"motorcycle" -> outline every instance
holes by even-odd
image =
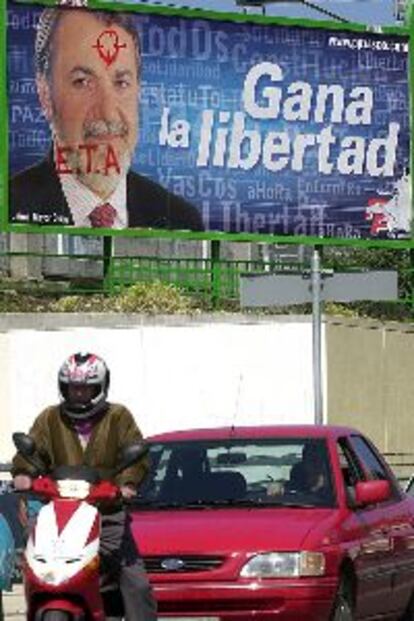
[[[47,474],[31,437],[25,434],[15,433],[12,438],[17,449],[41,474],[33,480],[32,492],[48,501],[42,507],[30,532],[23,558],[23,576],[27,606],[27,620],[32,621],[103,621],[109,617],[122,618],[122,599],[116,586],[109,584],[101,591],[99,548],[101,528],[101,521],[98,506],[102,503],[111,503],[120,499],[120,488],[109,480],[100,480],[96,470],[86,466],[61,466]],[[122,452],[120,463],[113,473],[114,476],[138,461],[145,455],[148,449],[144,442],[126,447]]]

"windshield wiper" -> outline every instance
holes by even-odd
[[[321,506],[314,503],[295,501],[284,501],[278,500],[280,501],[273,501],[268,503],[268,506],[284,507],[293,508],[317,508]]]
[[[263,507],[271,508],[274,507],[280,508],[287,507],[310,508],[315,508],[317,505],[310,503],[295,501],[291,501],[275,500],[255,498],[256,499],[224,499],[210,500],[208,503],[215,506],[254,507],[258,508]]]
[[[137,505],[141,508],[170,509],[178,509],[199,508],[203,508],[207,506],[209,501],[203,499],[187,501],[160,501],[153,499],[138,498],[133,501],[133,506],[137,506]]]
[[[264,501],[257,499],[198,499],[186,501],[163,501],[140,499],[135,499],[134,504],[143,507],[162,509],[166,508],[183,509],[218,507],[221,506],[244,507],[273,506],[274,502]]]
[[[153,499],[137,498],[132,503],[133,507],[138,505],[143,508],[166,509],[196,509],[214,507],[265,507],[269,508],[274,507],[281,508],[285,507],[294,508],[319,508],[320,506],[314,503],[295,501],[290,501],[263,499],[258,498],[254,499],[197,499],[186,501],[160,501]]]

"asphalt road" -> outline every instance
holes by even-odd
[[[26,621],[25,610],[25,604],[22,585],[15,585],[12,592],[3,591],[3,602],[5,617],[5,621]],[[175,621],[186,621],[186,618],[176,618]],[[159,617],[157,621],[163,621],[163,617]]]

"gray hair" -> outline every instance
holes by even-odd
[[[54,44],[54,35],[62,17],[68,9],[60,7],[53,7],[44,9],[41,15],[37,27],[35,43],[35,66],[36,74],[44,75],[49,81],[51,74]],[[141,58],[141,53],[139,35],[132,16],[127,13],[110,12],[97,10],[94,10],[89,13],[106,26],[115,25],[125,30],[132,38],[134,42],[136,55],[138,80],[140,76]]]

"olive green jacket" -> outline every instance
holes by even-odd
[[[83,450],[79,438],[70,421],[61,411],[60,406],[51,406],[42,411],[36,419],[29,433],[34,440],[38,451],[48,456],[50,460],[50,468],[66,465],[83,465],[92,467],[97,469],[101,478],[113,480],[119,485],[132,484],[139,485],[147,473],[148,469],[148,459],[144,458],[113,478],[112,471],[119,462],[119,452],[122,448],[142,439],[142,435],[129,410],[120,404],[108,404],[107,412],[103,416],[94,426],[88,443]],[[36,474],[36,469],[23,458],[18,452],[13,459],[12,468],[12,475],[23,473],[31,475]]]

